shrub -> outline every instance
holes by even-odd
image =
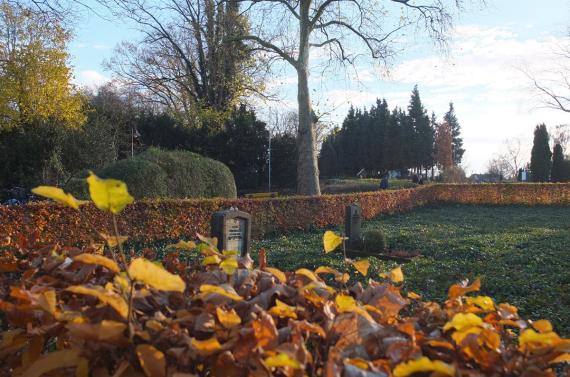
[[[168,196],[172,198],[213,197],[224,197],[235,198],[237,195],[234,178],[229,168],[219,161],[203,157],[195,153],[184,151],[166,151],[155,148],[151,148],[136,157],[138,159],[146,160],[156,164],[165,171],[167,177],[166,181]]]
[[[364,251],[371,254],[376,253],[381,253],[387,250],[387,242],[385,234],[381,229],[375,229],[365,232],[363,235],[363,239]]]
[[[446,183],[466,183],[467,181],[466,175],[463,169],[459,166],[453,166],[444,170],[441,175],[441,180]]]

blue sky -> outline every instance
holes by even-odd
[[[426,39],[410,35],[406,37],[405,50],[392,62],[388,74],[367,61],[360,61],[356,70],[326,72],[323,76],[318,68],[312,70],[310,85],[314,91],[313,102],[318,111],[331,114],[325,117],[330,124],[340,124],[350,105],[370,107],[376,98],[386,98],[390,106],[407,106],[412,88],[418,83],[424,106],[441,118],[447,109],[449,101],[454,101],[458,118],[462,126],[466,152],[464,166],[468,172],[484,171],[489,159],[504,149],[504,139],[518,137],[523,143],[524,157],[529,156],[534,126],[541,121],[550,126],[568,123],[568,115],[558,111],[541,108],[540,103],[522,70],[533,71],[539,76],[543,72],[566,63],[553,53],[559,45],[570,43],[567,36],[570,25],[570,0],[549,0],[547,6],[544,1],[526,0],[488,0],[485,8],[473,6],[456,20],[448,55],[443,57]],[[102,63],[111,57],[116,44],[124,40],[136,41],[139,33],[125,22],[104,20],[94,15],[85,15],[75,25],[75,38],[70,47],[76,82],[81,85],[93,87],[111,79],[111,73],[104,69]],[[286,68],[279,77],[273,77],[268,86],[282,98],[280,102],[256,103],[262,117],[272,109],[295,108],[295,74]]]

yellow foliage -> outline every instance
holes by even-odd
[[[136,258],[131,263],[128,270],[129,276],[133,279],[144,283],[158,290],[184,292],[185,288],[185,283],[180,276],[171,273],[164,269],[163,267],[143,258]]]
[[[112,212],[114,214],[121,212],[127,205],[132,203],[134,199],[128,192],[126,184],[120,180],[110,179],[101,179],[91,172],[87,180],[90,194],[92,200],[99,209]]]
[[[392,282],[396,283],[400,283],[404,281],[404,276],[401,267],[398,267],[394,269],[387,273],[380,273],[379,276],[386,279],[390,279]]]
[[[175,244],[171,244],[166,246],[166,249],[170,249],[185,250],[190,251],[196,248],[196,244],[192,241],[188,241],[180,240]]]
[[[83,263],[88,264],[93,264],[102,266],[115,273],[120,272],[119,266],[112,260],[106,257],[100,255],[85,253],[78,255],[73,258],[74,261]]]
[[[345,238],[342,237],[331,231],[326,231],[323,236],[323,242],[325,253],[328,253],[334,251],[338,246],[342,244],[342,243]]]
[[[128,305],[122,297],[115,293],[108,291],[103,288],[98,286],[94,288],[83,286],[71,286],[65,289],[67,291],[78,294],[90,295],[98,298],[101,302],[110,306],[118,312],[123,318],[127,319],[128,313]]]
[[[532,329],[525,329],[519,337],[519,345],[521,349],[525,349],[529,346],[539,346],[537,347],[545,346],[549,346],[554,344],[559,341],[560,341],[560,337],[554,332],[539,333]]]
[[[266,357],[264,361],[266,366],[270,368],[276,367],[290,367],[294,369],[301,369],[301,364],[294,358],[285,353],[278,353],[278,354]]]
[[[225,273],[229,275],[233,275],[235,271],[238,267],[238,262],[236,258],[231,257],[226,259],[225,259],[220,263],[220,267]]]
[[[353,260],[352,264],[358,272],[364,276],[366,276],[368,272],[369,266],[370,268],[370,263],[368,259],[362,259],[364,260],[354,261]]]
[[[276,268],[269,267],[265,267],[265,269],[264,270],[270,273],[274,276],[282,283],[286,283],[287,279],[285,274],[283,272]]]
[[[191,339],[191,346],[197,350],[201,355],[207,356],[220,350],[221,346],[217,338],[213,337],[206,340],[201,341],[194,338]]]
[[[201,295],[206,296],[210,294],[218,294],[229,298],[233,300],[238,301],[242,300],[242,297],[236,294],[227,291],[221,287],[208,284],[204,284],[199,287]]]
[[[65,205],[75,209],[79,209],[79,206],[86,203],[85,201],[80,201],[76,199],[72,194],[66,193],[61,189],[56,187],[48,186],[39,186],[31,190],[34,194],[48,198]]]
[[[439,375],[448,376],[455,376],[455,369],[453,366],[438,360],[433,361],[426,357],[420,357],[420,358],[406,362],[398,364],[393,372],[394,377],[406,377],[414,374],[420,372],[435,372]]]
[[[276,299],[276,305],[269,310],[269,313],[277,316],[281,318],[290,318],[297,319],[296,308],[288,305],[278,299]]]
[[[471,305],[475,305],[485,311],[492,311],[496,308],[493,301],[491,297],[485,296],[477,296],[475,297],[467,297],[466,300],[467,304]]]
[[[226,311],[220,307],[218,307],[220,306],[216,307],[216,312],[218,320],[219,320],[223,327],[228,328],[234,327],[240,324],[241,322],[241,318],[237,314],[234,309],[229,310],[231,311]]]

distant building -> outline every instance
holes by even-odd
[[[473,174],[469,177],[469,181],[473,183],[495,183],[502,182],[503,180],[503,176],[499,174],[495,174],[487,173],[485,174]]]

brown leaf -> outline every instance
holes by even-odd
[[[153,346],[148,344],[142,344],[137,346],[136,351],[139,361],[144,372],[147,377],[166,377],[166,360],[164,354]]]
[[[62,368],[76,367],[84,360],[80,355],[79,349],[66,349],[64,350],[56,351],[46,354],[36,361],[27,369],[23,372],[22,377],[39,377],[49,372]]]
[[[266,313],[262,313],[259,319],[252,321],[252,327],[254,331],[254,335],[257,341],[258,346],[268,349],[275,347],[277,343],[278,336],[278,332],[273,319],[270,315]]]
[[[470,286],[465,283],[455,284],[450,287],[448,291],[448,296],[449,300],[453,300],[470,292],[479,291],[481,286],[480,279],[476,279]]]

